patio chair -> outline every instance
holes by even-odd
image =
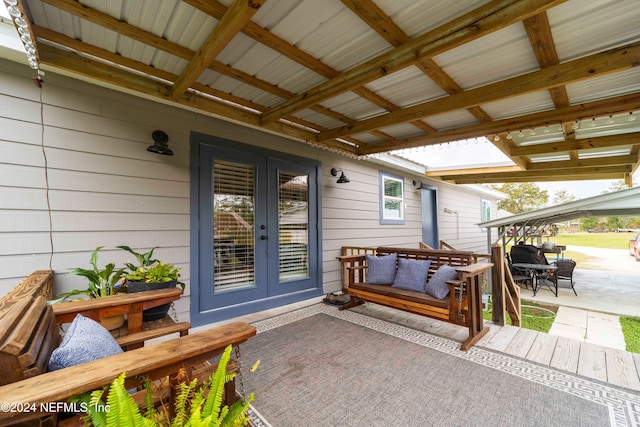
[[[555,263],[549,263],[541,248],[532,245],[520,244],[512,247],[510,252],[512,263],[516,264],[520,263],[525,264],[546,265],[555,266]],[[519,274],[528,275],[532,274],[535,280],[534,289],[534,297],[537,292],[540,283],[546,285],[557,296],[557,276],[553,268],[548,270],[540,269],[525,269],[521,271],[519,268],[515,267]]]
[[[556,273],[557,280],[569,280],[570,282],[571,288],[577,297],[577,293],[574,287],[573,272],[576,266],[576,262],[570,259],[557,260],[555,264],[559,267]]]

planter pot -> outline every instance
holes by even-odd
[[[127,281],[128,293],[142,292],[144,291],[169,288],[177,286],[177,280],[166,282],[155,282],[151,283],[130,281]],[[166,316],[171,305],[171,303],[167,303],[150,309],[144,310],[143,315],[143,321],[147,321],[158,320]]]

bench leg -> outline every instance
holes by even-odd
[[[467,279],[467,283],[469,319],[468,318],[469,338],[461,345],[461,350],[466,351],[470,349],[481,338],[489,331],[489,327],[484,327],[484,320],[482,314],[482,302],[481,287],[479,279],[479,276],[474,276]]]

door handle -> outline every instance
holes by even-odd
[[[260,238],[262,240],[267,240],[267,236],[265,235],[261,235]]]

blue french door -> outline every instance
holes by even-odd
[[[319,165],[307,159],[294,159],[287,155],[195,134],[200,142],[194,148],[197,152],[198,171],[197,242],[197,277],[191,279],[192,288],[197,283],[196,304],[198,313],[195,317],[208,321],[218,320],[287,303],[321,294],[319,235],[318,189]],[[194,318],[194,293],[196,289],[192,289],[192,324]],[[195,224],[192,212],[192,229]]]

